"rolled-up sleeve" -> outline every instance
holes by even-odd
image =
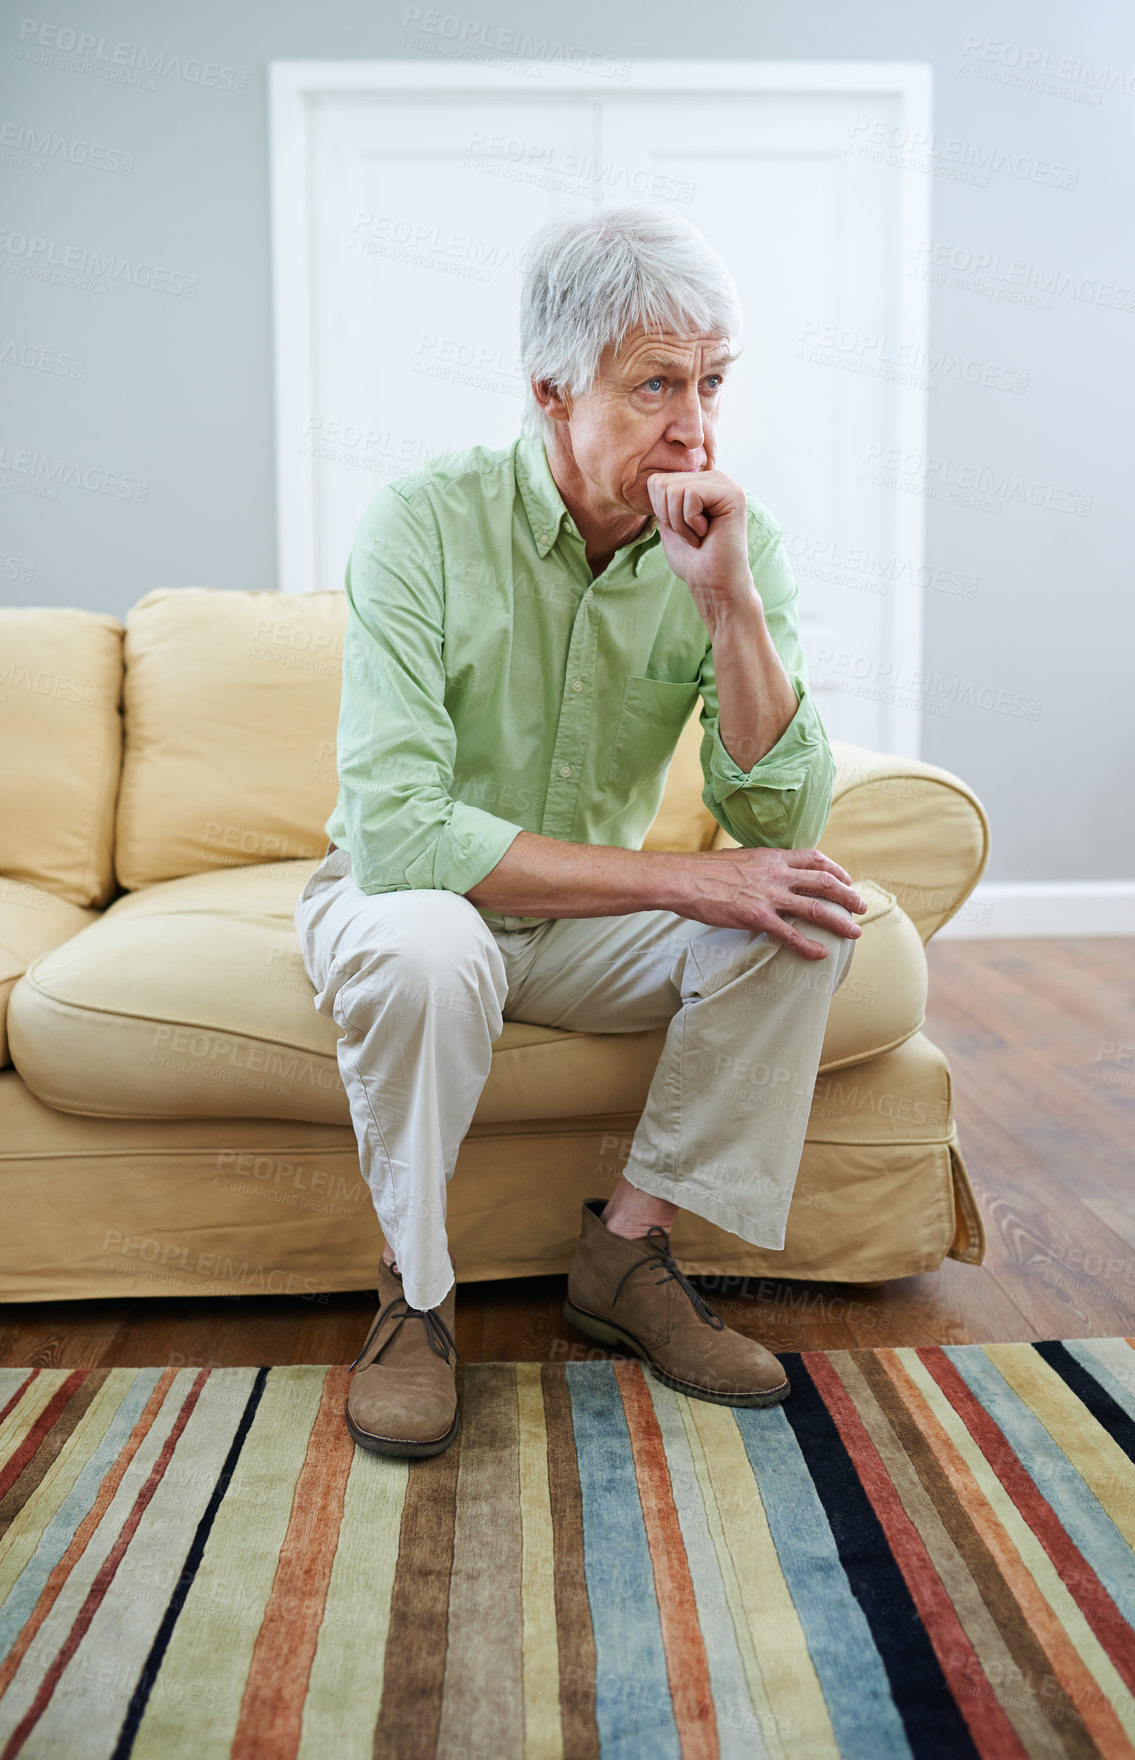
[[[749,511],[750,565],[764,608],[766,624],[799,701],[794,716],[770,750],[746,773],[730,756],[720,737],[712,649],[708,647],[698,676],[703,702],[699,719],[703,732],[700,753],[704,782],[702,798],[708,810],[727,833],[745,847],[807,848],[818,843],[829,815],[836,765],[819,712],[808,686],[807,667],[799,630],[797,604],[799,596],[781,531],[764,526]]]
[[[349,609],[344,641],[337,747],[339,794],[353,874],[361,890],[371,894],[407,889],[442,889],[464,894],[493,869],[523,827],[451,797],[457,737],[445,705],[444,624],[444,571],[440,541],[428,507],[410,503],[390,484],[375,497],[360,523],[346,571],[345,586]]]

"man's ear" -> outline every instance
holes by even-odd
[[[535,397],[545,415],[551,420],[565,422],[569,420],[571,412],[571,402],[570,395],[564,393],[550,381],[533,379],[530,382]]]

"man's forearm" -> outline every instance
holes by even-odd
[[[497,865],[465,895],[474,905],[500,913],[552,918],[618,915],[641,910],[671,908],[682,870],[690,858],[679,852],[629,850],[615,846],[578,844],[524,831],[516,836]]]
[[[741,770],[748,772],[768,753],[787,728],[799,708],[799,700],[769,633],[759,595],[754,587],[751,593],[730,604],[719,613],[711,637],[718,702],[718,731],[725,749]]]
[[[867,905],[851,887],[849,873],[820,852],[808,849],[797,853],[764,846],[696,852],[647,851],[568,843],[533,833],[519,832],[492,871],[464,894],[474,905],[504,914],[541,918],[612,916],[643,910],[670,910],[704,923],[771,933],[806,958],[826,958],[825,946],[804,934],[800,922],[828,926],[841,935],[859,935],[850,913],[864,911]]]

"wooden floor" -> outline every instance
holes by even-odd
[[[933,942],[929,950],[931,990],[927,1030],[951,1060],[961,1145],[987,1225],[989,1253],[981,1268],[946,1261],[938,1272],[876,1288],[764,1282],[728,1295],[706,1288],[729,1322],[777,1350],[1135,1335],[1135,939],[1086,939]],[[8,1307],[0,1312],[0,1363],[64,1366],[201,1364],[222,1365],[347,1362],[357,1353],[374,1313],[374,1297],[366,1292],[319,1299],[115,1300]],[[575,1360],[607,1354],[590,1346],[561,1317],[562,1277],[461,1286],[457,1303],[457,1342],[463,1360]]]

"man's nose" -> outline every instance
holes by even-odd
[[[704,445],[705,435],[704,415],[700,399],[695,388],[681,398],[672,408],[666,435],[667,440],[674,444],[680,445],[691,451],[696,451]]]

